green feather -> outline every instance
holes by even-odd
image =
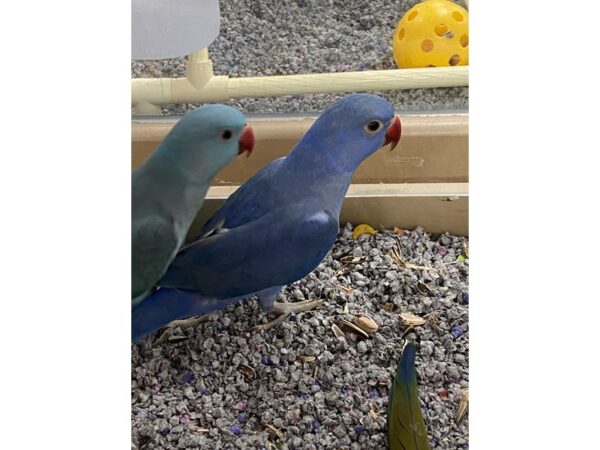
[[[417,386],[415,363],[416,345],[408,341],[403,350],[400,362],[399,362],[388,405],[387,423],[388,427],[388,442],[390,450],[430,450],[430,446],[423,416],[420,407]]]

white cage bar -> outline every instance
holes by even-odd
[[[161,104],[219,102],[242,97],[276,96],[306,94],[354,92],[384,90],[468,86],[468,66],[434,68],[403,69],[275,76],[236,78],[214,75],[207,48],[188,56],[185,78],[139,78],[131,80],[132,102],[136,114],[160,114]]]

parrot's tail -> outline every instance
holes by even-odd
[[[240,300],[242,298],[220,299],[208,298],[196,293],[169,288],[160,288],[132,309],[132,341],[136,342],[163,327],[172,321],[223,309],[230,304]]]
[[[431,448],[420,404],[415,367],[416,347],[413,342],[407,342],[404,346],[389,398],[387,423],[388,427],[388,442],[390,450],[430,450]]]

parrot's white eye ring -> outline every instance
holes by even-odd
[[[363,128],[368,134],[373,134],[380,130],[383,126],[382,122],[378,120],[372,120],[368,122],[367,122]]]
[[[230,140],[233,134],[231,130],[224,130],[221,136],[224,140]]]

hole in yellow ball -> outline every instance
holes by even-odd
[[[449,60],[449,64],[450,66],[454,66],[458,64],[460,61],[460,56],[456,54],[455,54],[451,56]]]
[[[430,64],[425,67],[436,67],[436,65]]]
[[[438,36],[443,36],[448,31],[448,27],[444,24],[439,24],[435,26],[434,31]]]
[[[462,22],[463,20],[464,19],[462,14],[456,11],[452,13],[452,15],[454,19],[458,22]]]
[[[408,21],[412,21],[418,14],[418,11],[414,11],[410,13],[407,18]]]
[[[460,45],[465,48],[468,46],[469,40],[468,35],[462,35],[460,39]]]
[[[421,48],[423,52],[430,52],[432,51],[434,46],[433,41],[432,41],[429,39],[424,39],[421,44]]]
[[[404,38],[405,34],[405,29],[403,28],[401,28],[398,33],[398,40],[402,40]]]

